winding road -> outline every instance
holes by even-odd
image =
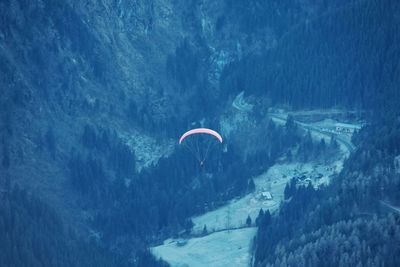
[[[340,134],[322,130],[317,127],[301,122],[295,120],[294,122],[299,126],[305,130],[323,135],[329,138],[333,135],[335,135],[337,142],[341,145],[345,147],[348,153],[350,153],[354,151],[355,147],[351,142],[347,140],[343,137]],[[285,124],[286,122],[287,114],[283,114],[269,113],[268,115],[275,121],[280,123],[281,124]]]
[[[329,138],[334,134],[339,144],[345,147],[348,153],[354,152],[355,146],[351,142],[344,137],[339,134],[340,133],[326,131],[312,125],[295,120],[296,124],[305,130],[323,135]],[[253,106],[254,105],[248,104],[244,98],[244,90],[237,95],[232,103],[232,107],[242,112],[248,112],[252,110]],[[281,124],[285,124],[288,114],[286,113],[270,113],[267,115],[275,121]],[[332,113],[333,114],[337,114],[341,113],[337,111],[328,112],[324,110],[324,114],[328,115]]]

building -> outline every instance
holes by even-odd
[[[272,194],[268,191],[265,191],[261,192],[261,198],[265,200],[271,200],[273,199]]]
[[[347,133],[352,134],[354,131],[354,129],[340,126],[336,126],[336,132],[343,133]]]

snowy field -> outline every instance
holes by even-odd
[[[252,240],[256,233],[257,229],[254,227],[252,228],[247,228],[230,231],[225,231],[219,232],[202,237],[189,239],[187,245],[181,246],[177,246],[176,241],[169,239],[164,242],[164,245],[152,248],[151,251],[156,257],[160,257],[167,261],[172,267],[224,267],[228,266],[243,267],[249,266],[251,255],[250,251]]]
[[[311,181],[316,187],[322,184],[327,184],[331,175],[341,170],[342,166],[342,161],[337,161],[328,166],[324,165],[317,165],[309,163],[305,164],[299,163],[293,163],[277,164],[273,166],[265,173],[255,178],[254,181],[256,188],[254,193],[249,194],[242,198],[233,200],[223,207],[196,217],[192,218],[194,223],[193,232],[200,234],[205,224],[209,232],[224,229],[234,228],[244,226],[248,214],[254,222],[261,208],[265,211],[269,209],[271,213],[276,210],[283,199],[283,195],[286,184],[292,177],[299,177],[304,176],[311,179]],[[273,200],[267,200],[262,197],[261,193],[266,191],[272,193]]]
[[[276,209],[283,198],[283,194],[284,188],[290,177],[291,170],[286,168],[288,165],[276,165],[272,167],[265,173],[255,178],[254,181],[256,188],[255,192],[247,195],[240,199],[235,199],[231,201],[226,205],[218,209],[199,216],[192,219],[194,223],[193,232],[198,233],[202,231],[205,224],[207,226],[208,231],[212,231],[243,226],[248,215],[254,220],[258,215],[259,211],[261,208],[265,210],[269,209],[271,212]],[[273,196],[273,200],[264,200],[261,196],[261,191],[270,191]]]
[[[161,257],[173,267],[234,266],[249,266],[251,258],[250,252],[256,232],[256,227],[236,229],[231,229],[245,226],[247,216],[251,217],[253,226],[260,209],[268,210],[272,213],[278,209],[280,204],[283,200],[284,188],[291,178],[297,178],[299,183],[306,185],[311,182],[315,188],[329,183],[332,175],[340,172],[343,167],[343,161],[353,148],[350,140],[352,134],[342,135],[334,132],[330,133],[326,129],[337,129],[336,127],[359,129],[358,125],[345,124],[332,120],[326,120],[310,124],[296,122],[303,128],[311,132],[313,139],[318,140],[324,138],[329,143],[331,134],[335,134],[342,152],[337,156],[337,160],[329,164],[305,163],[280,163],[276,164],[263,174],[253,178],[255,185],[255,191],[239,199],[232,200],[222,207],[193,218],[194,225],[192,233],[200,235],[205,224],[209,234],[202,237],[188,239],[186,244],[177,245],[177,240],[171,239],[165,240],[164,244],[150,249],[156,257]],[[270,117],[279,124],[286,123],[286,114],[275,114]],[[234,107],[238,109],[243,106],[239,96]],[[265,192],[271,193],[272,199],[265,198]]]
[[[256,188],[255,192],[247,195],[241,199],[233,200],[226,205],[220,208],[197,217],[193,218],[194,225],[193,232],[197,234],[201,233],[205,224],[209,232],[218,231],[203,237],[189,239],[185,245],[181,246],[176,245],[177,240],[171,239],[166,240],[163,245],[152,248],[152,253],[157,257],[161,257],[173,267],[181,267],[188,266],[192,267],[215,266],[249,266],[250,256],[249,252],[251,249],[252,241],[256,233],[256,227],[220,231],[224,229],[243,226],[248,215],[255,221],[260,209],[275,211],[279,207],[279,203],[283,200],[283,194],[286,183],[293,177],[298,177],[302,176],[311,177],[312,182],[316,185],[329,182],[329,176],[333,174],[341,166],[333,167],[341,161],[338,161],[329,166],[311,164],[291,163],[277,164],[271,167],[266,173],[254,178]],[[269,200],[262,199],[261,193],[265,191],[271,192],[273,199]],[[314,180],[315,175],[320,177]]]

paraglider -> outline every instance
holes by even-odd
[[[186,132],[180,137],[179,142],[180,145],[184,145],[196,158],[199,162],[201,168],[203,166],[209,151],[213,148],[214,144],[223,143],[223,139],[221,135],[217,132],[211,129],[205,128],[195,128],[197,129],[192,129]]]

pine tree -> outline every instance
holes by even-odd
[[[250,227],[252,223],[252,220],[249,214],[246,220],[246,223],[248,227]]]
[[[256,222],[256,226],[260,226],[259,225],[262,220],[264,216],[264,212],[262,208],[261,208],[255,222]]]
[[[54,132],[52,127],[49,127],[45,135],[46,144],[49,151],[53,158],[55,157],[56,144],[55,139]]]
[[[334,134],[331,135],[330,145],[329,143],[330,148],[335,150],[339,148],[339,145]]]
[[[5,145],[3,145],[3,151],[2,166],[6,169],[8,169],[10,165],[10,157],[8,147]]]
[[[265,212],[263,218],[262,224],[265,226],[269,225],[271,222],[271,215],[269,210],[268,210],[266,211]]]
[[[287,118],[285,126],[287,130],[289,133],[293,133],[297,128],[297,126],[294,120],[294,119],[293,115],[288,115]]]
[[[207,227],[205,224],[202,231],[202,235],[207,235],[208,233]]]
[[[255,184],[253,179],[250,179],[248,183],[248,192],[254,192],[255,190]]]
[[[293,156],[291,150],[289,149],[286,154],[286,157],[287,161],[291,162],[293,158]]]
[[[286,183],[286,185],[284,189],[284,199],[286,200],[290,198],[291,196],[291,192],[289,183]]]

